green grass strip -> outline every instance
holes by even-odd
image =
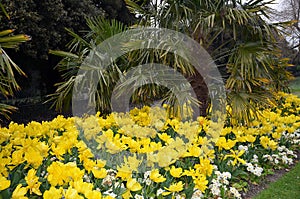
[[[291,81],[289,85],[292,93],[298,95],[300,98],[300,77],[296,77],[293,81]]]
[[[300,198],[300,163],[298,162],[296,166],[289,172],[275,182],[271,183],[268,187],[268,188],[259,193],[254,199],[296,199]]]

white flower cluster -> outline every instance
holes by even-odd
[[[259,175],[260,177],[263,171],[263,168],[259,166],[258,167],[259,159],[258,161],[258,156],[254,154],[252,158],[251,162],[245,164],[246,168],[247,166],[247,171],[248,171],[255,175],[259,177]]]
[[[229,179],[231,179],[231,173],[229,172],[225,172],[215,171],[215,173],[217,176],[216,178],[212,180],[212,182],[209,186],[210,189],[213,195],[217,197],[221,195],[221,190],[227,191],[228,189],[229,183]],[[230,187],[229,190],[234,196],[236,198],[241,198],[241,194],[233,187]]]
[[[203,196],[202,192],[198,189],[194,189],[194,192],[191,199],[198,199],[203,198]]]
[[[142,183],[145,183],[148,187],[150,185],[152,181],[151,181],[149,177],[151,172],[152,171],[146,171],[144,174],[144,180],[143,178]]]
[[[245,151],[246,154],[248,151],[248,146],[240,145],[239,144],[238,149],[239,151],[243,151],[241,150]]]
[[[255,164],[254,165],[251,163],[246,163],[247,168],[247,172],[248,171],[252,173],[257,176],[261,176],[262,172],[263,172],[263,168],[258,166],[259,165]]]
[[[103,179],[102,184],[104,186],[112,186],[113,182],[114,180],[115,182],[116,176],[116,171],[112,170],[114,169],[110,169],[106,171],[108,172],[107,173],[108,175]]]
[[[269,154],[264,155],[263,158],[264,159],[274,163],[274,164],[278,164],[281,163],[290,165],[293,164],[293,158],[297,158],[297,156],[298,155],[294,154],[295,153],[284,146],[280,146],[277,148],[279,152],[278,154],[267,155]]]
[[[145,198],[141,195],[137,194],[133,197],[136,199],[143,199]]]
[[[290,144],[296,144],[294,145],[300,144],[300,129],[297,129],[294,133],[290,133],[286,132],[283,133],[283,137],[287,139],[292,143]]]

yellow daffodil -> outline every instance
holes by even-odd
[[[204,175],[201,175],[197,176],[195,179],[194,177],[195,188],[198,189],[203,193],[204,193],[207,188],[208,182],[208,181]]]
[[[22,187],[22,184],[19,184],[15,189],[13,192],[12,197],[12,199],[29,199],[25,196],[24,196],[27,192],[28,189],[26,187]]]
[[[239,162],[243,164],[247,164],[245,163],[247,162],[239,157],[242,156],[245,152],[244,150],[238,151],[239,150],[233,151],[235,150],[230,150],[231,154],[227,155],[225,155],[224,160],[225,160],[230,157],[233,158],[232,164],[233,166],[237,164],[237,162]]]
[[[105,168],[101,168],[95,167],[92,169],[92,172],[95,178],[101,179],[106,177],[107,176],[107,172]]]
[[[61,199],[62,197],[62,191],[63,191],[62,187],[58,189],[52,186],[51,185],[50,189],[45,191],[43,195],[43,198],[46,199]]]
[[[177,178],[181,177],[183,172],[182,169],[183,168],[175,168],[175,166],[172,166],[170,170],[170,174],[174,177]]]
[[[84,199],[83,197],[78,194],[77,190],[73,188],[72,188],[70,185],[66,191],[65,190],[63,194],[65,199]]]
[[[183,190],[183,185],[182,181],[178,181],[180,182],[172,184],[168,187],[170,188],[165,188],[167,187],[163,188],[168,191],[162,193],[163,196],[166,196],[172,193],[179,192]]]
[[[39,189],[41,182],[37,181],[40,179],[36,176],[36,170],[32,169],[30,169],[26,177],[25,176],[25,180],[27,184],[27,188],[29,189],[30,193],[30,194],[34,193],[38,195],[42,195],[42,194]]]
[[[88,191],[86,191],[85,196],[87,199],[101,199],[102,197],[102,195],[100,191],[92,190],[93,191],[90,190]]]
[[[135,181],[137,180],[135,179],[129,178],[131,179],[128,179],[126,184],[126,188],[131,191],[138,191],[142,189],[142,187],[139,182]]]
[[[155,182],[158,183],[160,183],[166,181],[166,178],[165,178],[160,174],[158,169],[155,169],[151,171],[150,175],[150,179]]]
[[[7,189],[10,185],[11,184],[10,180],[6,180],[8,179],[2,176],[0,176],[0,191]]]

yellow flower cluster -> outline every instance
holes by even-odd
[[[184,196],[189,185],[203,193],[207,192],[209,184],[214,174],[214,165],[221,161],[234,168],[240,167],[248,162],[245,156],[246,151],[237,146],[247,146],[267,151],[276,151],[285,133],[292,133],[300,128],[300,99],[294,96],[279,92],[278,100],[283,102],[279,107],[262,110],[259,119],[253,122],[252,127],[238,126],[227,126],[222,129],[219,137],[211,136],[214,141],[210,140],[209,136],[205,136],[213,127],[208,119],[200,117],[195,121],[182,122],[177,118],[167,118],[165,110],[158,108],[143,107],[142,109],[134,109],[128,113],[113,113],[105,117],[100,116],[100,113],[82,118],[66,118],[59,116],[52,121],[39,123],[34,121],[25,126],[17,124],[12,122],[8,127],[0,129],[0,191],[11,190],[10,197],[15,198],[26,198],[36,195],[45,198],[114,198],[119,195],[126,199],[141,196],[138,194],[160,195],[164,197],[173,197],[177,194]],[[122,152],[127,152],[132,155],[122,157],[116,168],[110,168],[109,157]],[[151,170],[147,177],[141,177],[139,168],[143,165]],[[151,192],[150,186],[163,189],[159,194]],[[107,151],[108,157],[99,156],[98,152]],[[210,145],[215,142],[215,146]]]

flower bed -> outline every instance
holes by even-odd
[[[278,93],[279,106],[261,111],[260,119],[252,122],[251,127],[235,126],[226,125],[222,130],[214,145],[210,147],[210,139],[206,134],[210,126],[211,121],[200,116],[197,121],[181,122],[176,118],[166,119],[159,114],[159,110],[146,107],[139,109],[133,109],[129,114],[112,114],[105,118],[96,115],[83,118],[66,118],[59,116],[52,121],[39,123],[34,121],[25,126],[11,122],[8,128],[0,128],[0,198],[86,198],[90,199],[99,198],[216,198],[241,198],[240,191],[246,191],[249,182],[258,183],[262,177],[273,172],[273,168],[281,168],[292,164],[300,142],[300,99],[293,95]],[[130,154],[117,161],[113,158],[123,152]]]

